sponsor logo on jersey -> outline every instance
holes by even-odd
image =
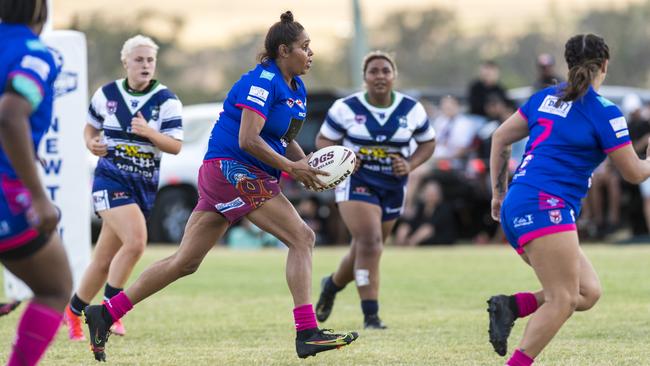
[[[400,116],[398,119],[399,123],[399,127],[402,128],[407,128],[407,120],[406,116]]]
[[[367,119],[368,118],[364,115],[355,115],[355,117],[354,119],[357,124],[365,124]]]
[[[397,213],[401,212],[402,208],[401,207],[393,208],[386,207],[385,210],[386,213],[389,214]]]
[[[113,200],[117,200],[128,199],[129,197],[128,193],[123,191],[119,191],[121,192],[113,192],[112,194],[112,198]]]
[[[11,228],[9,224],[6,220],[2,220],[1,222],[0,220],[0,235],[4,236],[5,235],[9,234],[11,232]]]
[[[133,99],[131,101],[130,99],[131,107],[133,108],[137,108],[138,104],[139,104],[139,100]]]
[[[570,213],[572,222],[575,222],[575,213],[573,209],[570,209]]]
[[[617,132],[622,130],[627,129],[627,124],[625,118],[621,116],[621,117],[610,119],[609,122],[613,130],[613,131]]]
[[[530,162],[533,158],[533,156],[532,154],[528,154],[523,160],[519,168],[522,169],[526,167]]]
[[[296,105],[299,105],[297,106],[304,110],[305,108],[304,104],[303,103],[300,99],[299,99],[295,101]]]
[[[370,194],[369,189],[365,186],[357,186],[356,188],[355,186],[353,193],[359,195],[369,196]]]
[[[572,102],[559,102],[559,97],[552,95],[547,95],[542,103],[538,109],[539,111],[556,115],[563,117],[567,116],[572,106]]]
[[[286,102],[286,104],[290,107],[288,108],[292,108],[295,102],[294,101],[292,98],[288,98]]]
[[[269,81],[273,79],[275,75],[275,74],[265,70],[263,70],[260,75],[260,78],[269,80]]]
[[[46,47],[40,40],[32,39],[33,40],[28,40],[26,43],[27,48],[33,51],[44,51],[47,49]]]
[[[615,105],[615,104],[609,100],[601,96],[598,96],[597,98],[601,103],[604,107],[616,106]]]
[[[616,133],[616,137],[619,138],[630,135],[628,130],[622,130],[624,131],[620,131]]]
[[[550,211],[549,212],[549,218],[551,222],[555,224],[560,224],[558,223],[562,222],[562,218],[561,211],[559,210],[552,210]]]
[[[523,226],[527,226],[533,224],[533,216],[532,214],[528,214],[521,217],[515,217],[513,220],[513,224],[514,228],[518,228]]]
[[[106,103],[106,105],[107,113],[110,115],[114,115],[116,112],[118,104],[117,101],[108,100]]]
[[[383,142],[387,140],[387,136],[385,135],[378,135],[375,137],[375,141],[378,142]]]
[[[37,74],[43,81],[46,81],[50,72],[50,67],[48,63],[40,58],[29,55],[25,55],[21,61],[20,65],[22,68],[30,70]]]
[[[218,211],[222,212],[226,212],[237,208],[243,207],[246,203],[239,197],[237,197],[237,198],[229,202],[225,203],[219,203],[215,205],[215,207]]]
[[[268,97],[269,93],[266,89],[256,86],[251,86],[249,91],[249,95],[255,97],[256,97],[263,101],[266,101]]]
[[[265,104],[264,102],[258,99],[251,96],[247,96],[247,100],[248,100],[261,106],[264,106]]]
[[[151,117],[151,120],[157,121],[159,119],[160,107],[158,106],[153,106],[151,109],[150,113]]]

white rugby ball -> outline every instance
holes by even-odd
[[[313,153],[309,161],[309,165],[313,168],[327,172],[331,175],[328,176],[316,175],[328,189],[334,188],[340,183],[344,181],[347,177],[351,175],[354,170],[356,159],[355,153],[350,149],[346,147],[337,145],[322,148]]]

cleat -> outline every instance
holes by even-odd
[[[330,315],[333,307],[336,294],[332,295],[328,294],[324,291],[326,282],[330,276],[325,276],[321,281],[321,292],[317,303],[315,309],[316,317],[319,322],[325,322]]]
[[[296,351],[299,358],[306,358],[310,356],[314,356],[318,353],[335,349],[339,349],[350,344],[358,338],[358,332],[350,332],[343,334],[339,334],[331,333],[334,331],[327,329],[318,329],[312,336],[305,340],[300,340],[296,339]]]
[[[88,325],[90,337],[90,347],[97,361],[106,361],[105,349],[105,345],[110,334],[110,324],[107,324],[102,315],[103,305],[90,305],[85,308],[84,312],[86,325]]]
[[[126,334],[126,330],[120,318],[118,320],[114,322],[110,329],[111,333],[116,335],[119,336],[123,336]]]
[[[20,305],[21,301],[12,301],[14,302],[4,303],[0,303],[0,316],[4,316],[7,315],[17,308]]]
[[[493,347],[495,352],[501,356],[505,356],[507,353],[507,341],[517,316],[511,309],[509,305],[510,301],[509,297],[505,295],[498,295],[492,297],[487,301],[488,305],[489,319],[489,340]]]
[[[77,315],[71,310],[70,305],[67,305],[64,311],[64,322],[68,327],[68,335],[70,340],[75,341],[85,341],[86,339],[84,335],[82,325],[81,316]]]
[[[372,315],[368,316],[364,316],[364,329],[386,329],[387,327],[381,320],[378,315]]]

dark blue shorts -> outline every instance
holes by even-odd
[[[28,245],[40,236],[38,231],[30,225],[28,218],[31,213],[31,195],[27,188],[23,185],[21,181],[3,176],[0,180],[0,254],[18,250],[20,247]]]
[[[366,202],[380,206],[382,213],[382,221],[388,221],[396,219],[402,215],[404,207],[406,192],[406,185],[391,189],[371,185],[353,175],[336,187],[336,203],[348,201],[361,201]]]
[[[517,184],[510,187],[501,209],[501,224],[504,230],[506,237],[513,248],[521,255],[524,251],[523,246],[535,239],[547,235],[567,231],[576,231],[575,211],[561,198],[552,195],[535,188],[521,184]]]
[[[155,192],[147,192],[141,187],[136,187],[132,184],[119,180],[104,174],[96,174],[94,178],[92,190],[94,210],[96,213],[113,208],[129,204],[137,204],[147,219],[155,202]]]

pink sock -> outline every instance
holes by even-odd
[[[293,313],[294,317],[296,330],[300,331],[308,329],[317,328],[318,326],[312,304],[305,304],[297,307],[293,309]]]
[[[62,320],[63,314],[53,309],[41,304],[30,302],[23,314],[20,320],[17,331],[12,353],[7,364],[9,366],[29,366],[36,365],[55,336]]]
[[[508,366],[529,366],[533,364],[534,360],[534,359],[517,349],[513,354],[506,364]]]
[[[132,303],[123,291],[122,291],[110,299],[104,302],[104,306],[107,310],[115,322],[121,318],[129,311],[133,308]]]
[[[533,313],[537,310],[538,306],[537,301],[533,293],[528,292],[526,293],[515,293],[515,298],[519,312],[518,317],[521,318],[525,317]]]

